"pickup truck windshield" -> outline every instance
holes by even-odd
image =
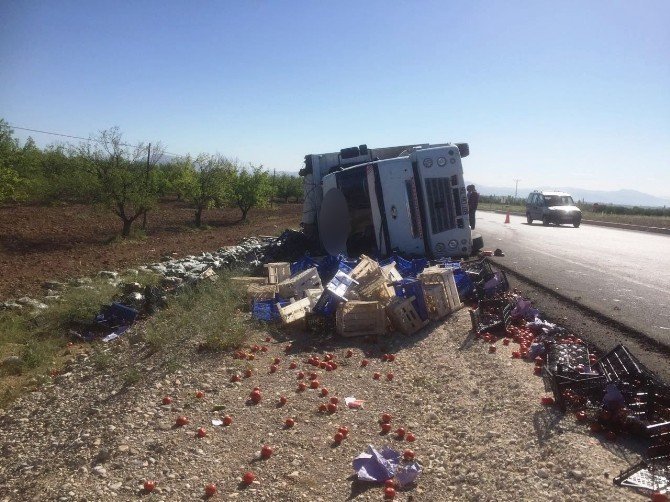
[[[563,196],[554,195],[550,196],[544,196],[545,203],[548,207],[557,206],[567,206],[574,205],[574,202],[571,196]]]

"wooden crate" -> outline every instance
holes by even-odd
[[[290,267],[290,263],[286,262],[274,262],[263,265],[268,270],[268,284],[277,284],[291,277]]]
[[[305,290],[305,297],[310,300],[310,308],[313,308],[323,293],[323,288],[312,288]]]
[[[430,320],[438,320],[448,315],[452,312],[449,302],[442,284],[428,284],[430,285],[423,285],[425,302],[428,314]]]
[[[277,307],[283,324],[290,324],[304,319],[307,313],[311,311],[312,306],[309,298],[304,298],[282,307]]]
[[[374,260],[365,255],[361,255],[360,261],[349,274],[351,278],[352,278],[360,284],[363,285],[367,283],[372,282],[379,277],[383,277],[379,264]]]
[[[378,301],[350,301],[348,302],[339,304],[336,313],[336,331],[338,335],[346,337],[374,335],[380,335],[385,333],[387,325],[385,310]]]
[[[428,324],[428,320],[423,320],[416,311],[413,304],[415,297],[412,296],[407,298],[395,297],[386,308],[386,313],[395,328],[406,335],[412,334]]]
[[[418,275],[418,279],[425,285],[423,286],[437,284],[442,286],[449,305],[450,311],[452,311],[462,307],[462,306],[453,274],[453,269],[449,268],[431,267],[426,269]]]
[[[307,289],[323,288],[316,267],[312,267],[303,271],[296,275],[277,284],[279,295],[283,298],[289,298],[294,297],[297,299],[303,298]]]
[[[251,305],[255,301],[268,300],[274,298],[277,291],[276,285],[272,285],[264,284],[262,285],[253,283],[248,286],[246,295],[248,303]]]
[[[355,290],[361,300],[378,301],[384,306],[385,306],[396,296],[394,288],[388,283],[386,279],[382,276],[373,281],[362,286],[355,287]]]
[[[231,280],[240,285],[251,285],[249,284],[266,285],[267,283],[267,278],[263,277],[247,276],[242,276],[240,277],[232,277]]]

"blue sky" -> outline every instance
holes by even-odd
[[[416,142],[469,141],[471,154],[464,163],[466,178],[485,185],[512,186],[514,178],[521,178],[520,186],[556,185],[608,190],[630,188],[670,197],[670,1],[502,2],[340,1],[130,2],[1,0],[0,11],[0,115],[13,125],[83,136],[118,124],[128,141],[162,141],[170,153],[217,152],[279,170],[297,171],[305,154],[332,151],[354,145],[386,146]],[[54,137],[32,134],[41,146],[54,141]]]

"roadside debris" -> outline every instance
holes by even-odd
[[[352,466],[356,473],[358,480],[379,483],[383,483],[389,480],[395,479],[399,486],[404,486],[414,483],[422,471],[421,466],[414,460],[412,455],[411,460],[399,452],[393,449],[385,447],[379,450],[369,444],[366,452],[360,454],[352,461]]]

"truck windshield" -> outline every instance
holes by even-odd
[[[544,197],[545,203],[548,207],[557,206],[567,206],[574,205],[574,202],[571,196],[565,196],[553,195],[549,196],[545,195]]]

